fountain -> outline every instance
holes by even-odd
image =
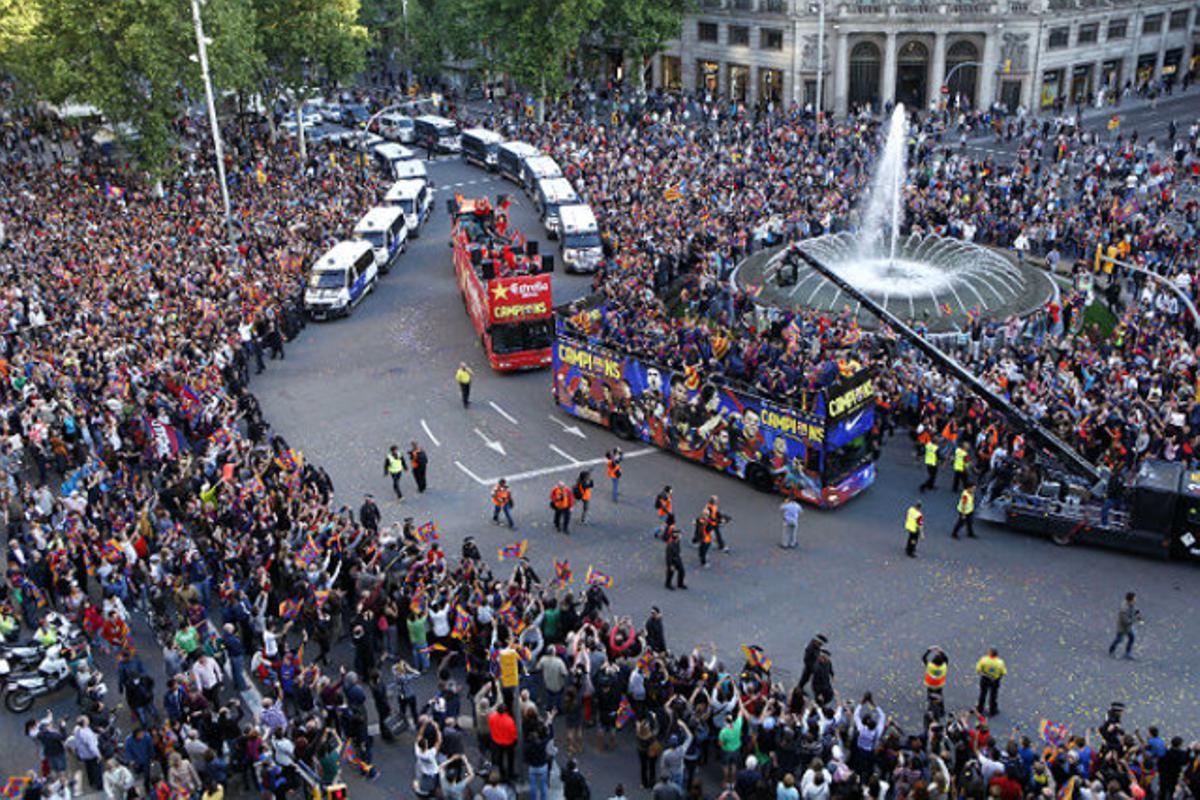
[[[902,104],[892,114],[885,139],[860,216],[859,231],[828,234],[799,242],[798,246],[902,319],[921,322],[933,333],[962,329],[974,315],[990,318],[1002,318],[1039,308],[1053,295],[1054,285],[1046,273],[1018,262],[1007,253],[958,239],[934,235],[902,234],[908,124]],[[789,308],[812,308],[837,313],[848,305],[864,327],[873,328],[878,322],[840,289],[799,259],[789,259],[785,248],[776,248],[755,254],[741,264],[734,275],[739,284],[756,295],[760,304]]]

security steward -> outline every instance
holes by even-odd
[[[960,487],[964,487],[969,483],[968,474],[968,461],[969,453],[964,444],[960,442],[956,446],[953,455],[953,476],[952,491],[958,491]]]
[[[509,528],[513,528],[514,524],[511,512],[513,505],[513,501],[511,493],[505,479],[500,479],[492,491],[491,497],[493,505],[493,522],[499,525],[499,516],[503,511]]]
[[[665,545],[666,573],[665,587],[669,590],[674,590],[672,583],[673,576],[679,589],[687,589],[685,582],[685,570],[681,555],[680,535],[675,523],[674,515],[670,514],[667,518],[662,535]]]
[[[423,493],[426,489],[426,470],[428,462],[427,456],[424,450],[420,447],[416,441],[412,441],[408,453],[408,462],[413,474],[414,479],[417,485],[418,492]]]
[[[924,448],[924,462],[927,472],[927,479],[919,488],[920,492],[934,489],[939,464],[937,444],[931,440],[925,443]]]
[[[671,485],[666,485],[663,489],[656,497],[655,502],[655,508],[660,521],[665,523],[666,516],[673,514],[673,495]]]
[[[703,513],[709,533],[714,536],[720,552],[729,553],[730,549],[723,540],[721,529],[721,524],[730,518],[720,512],[718,499],[717,495],[711,495],[705,507]]]
[[[918,540],[923,537],[923,515],[921,502],[917,501],[907,509],[904,523],[907,540],[905,552],[907,556],[915,558]]]
[[[702,514],[695,519],[693,535],[693,541],[698,543],[699,551],[699,562],[702,568],[706,569],[710,567],[708,560],[708,553],[711,547],[713,540],[713,533],[712,529],[709,525],[707,516]]]
[[[959,539],[958,531],[965,526],[968,538],[976,538],[973,527],[973,519],[975,511],[975,485],[969,482],[961,492],[956,508],[958,513],[958,518],[952,532],[952,538]]]
[[[1005,663],[998,655],[997,648],[989,648],[988,653],[979,659],[976,666],[976,671],[980,679],[980,692],[976,711],[981,715],[985,714],[985,706],[987,716],[995,716],[998,712],[998,692],[1001,681],[1007,672]]]
[[[574,500],[571,490],[560,480],[552,489],[550,495],[550,505],[553,510],[553,521],[554,529],[566,535],[570,534],[569,527],[571,512]]]
[[[581,524],[587,524],[587,515],[594,486],[590,471],[584,469],[578,476],[572,491],[574,498],[580,502],[581,506],[581,515],[580,520]]]
[[[948,670],[948,657],[940,647],[933,646],[928,648],[923,657],[924,669],[923,681],[927,695],[927,704],[929,713],[933,719],[941,719],[944,714],[944,689],[946,682]]]
[[[623,459],[623,453],[618,447],[606,453],[606,471],[607,477],[611,480],[612,490],[612,501],[617,504],[619,493],[619,483],[621,475],[621,463]]]
[[[469,407],[471,382],[473,375],[473,371],[467,366],[465,362],[461,362],[456,372],[455,377],[456,381],[459,386],[463,408]]]
[[[398,500],[403,500],[402,491],[400,485],[400,480],[406,468],[405,460],[403,455],[400,451],[398,445],[392,445],[385,458],[384,467],[384,474],[391,479],[394,492]]]

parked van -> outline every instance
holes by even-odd
[[[560,220],[560,245],[564,264],[567,271],[582,272],[594,272],[602,260],[603,250],[595,216],[590,207],[583,204],[562,206],[559,210]]]
[[[461,150],[460,131],[457,124],[448,118],[431,115],[417,117],[414,121],[414,142],[419,146],[438,152],[452,153]]]
[[[395,174],[395,164],[406,161],[415,160],[415,152],[409,148],[392,142],[385,142],[374,146],[374,152],[375,158],[388,176],[397,179],[401,176]]]
[[[407,238],[407,227],[405,214],[401,208],[394,206],[378,206],[370,209],[356,225],[354,229],[355,238],[369,243],[374,250],[377,268],[382,273],[387,273],[396,257],[406,248]]]
[[[391,112],[380,115],[377,121],[379,134],[390,140],[406,144],[413,143],[415,136],[415,124],[413,118],[401,112]]]
[[[398,207],[404,212],[408,238],[418,238],[420,228],[429,216],[432,204],[431,191],[426,183],[420,180],[408,179],[398,181],[391,186],[384,197],[384,205]]]
[[[550,238],[557,238],[560,224],[559,211],[560,207],[566,205],[577,205],[581,202],[572,184],[564,177],[555,177],[537,181],[534,193],[534,201],[540,215],[543,224]]]
[[[481,128],[472,128],[461,132],[461,148],[464,161],[491,170],[495,170],[497,165],[497,155],[499,146],[504,139],[501,135],[490,130]]]
[[[523,170],[521,182],[527,193],[532,193],[538,180],[550,178],[562,177],[561,169],[555,160],[547,155],[538,154],[534,156],[526,157],[523,161]]]
[[[348,316],[354,308],[374,287],[377,276],[376,258],[372,246],[366,241],[340,241],[313,264],[304,297],[304,308],[313,319],[325,319],[337,316]]]
[[[510,141],[499,145],[497,152],[497,171],[504,177],[516,183],[521,184],[523,179],[523,162],[525,158],[539,155],[540,151],[532,145],[518,141]]]
[[[393,173],[396,180],[420,180],[429,185],[430,183],[425,162],[418,160],[408,160],[404,161],[393,162]]]

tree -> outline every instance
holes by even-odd
[[[57,104],[72,101],[94,105],[113,123],[127,123],[132,146],[142,167],[158,177],[167,171],[172,147],[171,125],[184,109],[187,96],[200,96],[200,73],[191,59],[196,49],[190,4],[177,0],[146,0],[97,4],[89,0],[0,0],[23,10],[25,30],[14,37],[9,32],[23,23],[6,19],[0,53],[6,67],[31,84],[44,99]],[[252,84],[255,47],[251,18],[240,0],[210,0],[205,9],[206,33],[212,41],[214,83],[241,89]]]
[[[583,33],[593,27],[602,11],[606,0],[477,0],[482,16],[487,22],[487,41],[493,44],[497,65],[523,86],[537,87],[537,111],[539,123],[544,119],[544,103],[547,97],[557,95],[565,85],[566,68],[569,56],[579,45]]]
[[[255,0],[260,43],[266,60],[268,93],[274,99],[282,89],[292,93],[298,123],[301,158],[306,155],[301,113],[306,92],[322,80],[336,84],[362,70],[369,37],[366,28],[359,23],[360,0]]]
[[[694,0],[604,0],[603,12],[600,18],[600,30],[604,39],[620,46],[635,64],[635,86],[639,92],[645,92],[645,61],[662,50],[667,42],[680,36],[683,16],[694,4]]]

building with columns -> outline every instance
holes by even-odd
[[[651,85],[670,90],[706,89],[709,93],[754,105],[770,101],[818,105],[839,115],[869,105],[876,108],[895,101],[923,109],[940,102],[965,102],[977,107],[999,102],[1010,108],[1045,109],[1110,100],[1126,86],[1170,84],[1200,66],[1200,11],[1194,11],[1194,0],[854,0],[699,0],[697,10],[685,16],[681,36],[647,66]]]

